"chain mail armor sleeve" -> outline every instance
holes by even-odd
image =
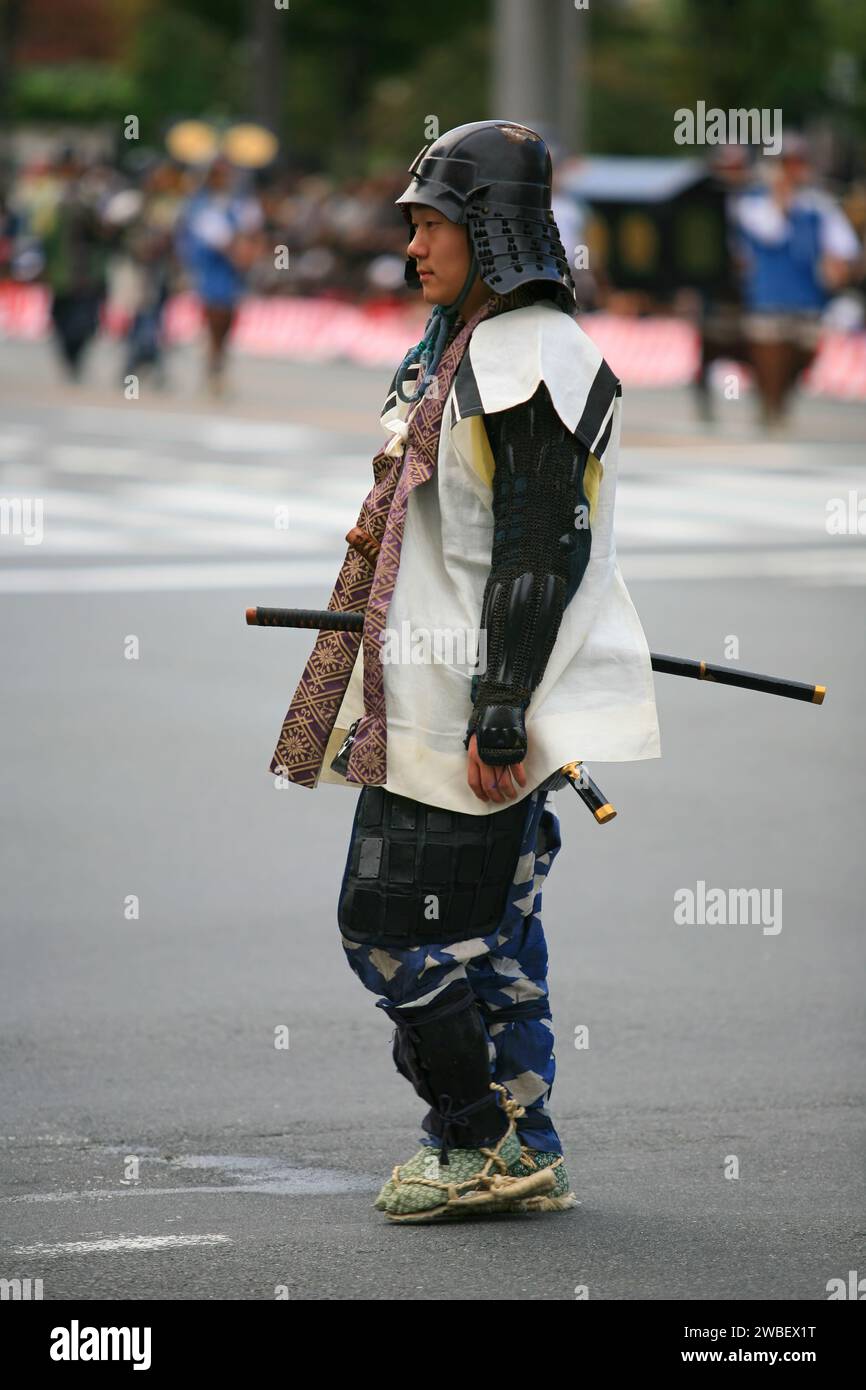
[[[527,755],[527,739],[524,716],[533,692],[543,677],[565,609],[580,584],[589,559],[591,545],[590,508],[583,486],[589,450],[561,422],[543,380],[531,399],[509,409],[483,416],[495,464],[492,486],[494,530],[490,572],[483,597],[480,628],[486,635],[486,669],[473,675],[471,691],[473,707],[464,742],[466,749],[475,732],[479,758],[488,765],[516,764]]]

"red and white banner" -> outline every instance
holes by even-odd
[[[421,337],[425,319],[416,306],[356,305],[329,299],[248,298],[240,305],[231,340],[237,352],[312,362],[343,360],[394,370],[409,347]],[[626,387],[674,387],[692,382],[698,365],[698,337],[694,327],[678,319],[659,317],[633,319],[602,313],[582,315],[581,326],[593,339]],[[866,333],[829,333],[824,336],[816,359],[803,381],[808,392],[853,399],[866,397]],[[39,340],[48,334],[50,297],[46,286],[0,281],[0,340]],[[181,292],[167,303],[165,318],[166,339],[171,345],[194,341],[202,329],[201,307],[194,294]],[[104,319],[108,332],[121,335],[127,322],[108,304]]]

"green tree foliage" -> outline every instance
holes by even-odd
[[[833,47],[833,7],[824,0],[797,0],[796,5],[755,0],[714,0],[710,5],[696,0],[680,0],[671,6],[672,18],[691,57],[693,87],[709,104],[724,108],[782,108],[785,122],[799,125],[824,107],[827,101],[822,88],[828,53]]]
[[[589,64],[591,148],[596,151],[642,154],[682,154],[673,141],[674,112],[702,100],[711,108],[781,108],[784,126],[799,128],[818,117],[835,119],[866,136],[866,6],[847,0],[759,0],[661,0],[657,5],[615,5],[593,8]]]
[[[136,0],[137,20],[124,52],[112,63],[18,69],[9,106],[15,119],[117,120],[132,111],[141,117],[143,139],[158,145],[166,122],[178,116],[247,117],[253,113],[257,74],[254,22],[258,5],[268,5],[280,54],[278,100],[283,150],[289,157],[343,174],[410,159],[425,141],[426,118],[436,116],[442,129],[487,115],[494,1],[437,0],[434,6],[414,11],[391,0],[293,0],[273,16],[273,0]],[[854,0],[657,0],[653,3],[593,3],[583,16],[589,35],[585,67],[590,151],[637,154],[674,154],[674,111],[703,99],[710,107],[782,107],[785,126],[798,126],[821,114],[861,141],[866,133],[866,5]]]
[[[142,137],[149,145],[158,143],[164,125],[176,116],[228,117],[242,111],[245,94],[243,72],[239,69],[236,39],[206,18],[168,4],[155,7],[138,29],[130,56],[136,91],[136,111],[142,123]]]
[[[81,62],[62,66],[34,65],[16,75],[10,99],[11,116],[18,121],[56,119],[85,123],[114,120],[135,109],[131,104],[137,98],[137,86],[132,76],[118,67],[106,64]]]

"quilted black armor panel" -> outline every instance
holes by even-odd
[[[530,796],[487,816],[455,812],[392,794],[380,786],[364,786],[359,795],[338,908],[339,928],[348,939],[366,944],[407,947],[460,940],[486,935],[495,929],[502,916],[519,857],[527,817],[531,812]]]

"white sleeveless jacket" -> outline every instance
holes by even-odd
[[[409,636],[418,644],[420,631],[477,635],[485,587],[490,572],[494,522],[491,484],[495,466],[481,415],[506,409],[531,398],[543,379],[562,422],[590,449],[584,487],[590,504],[591,552],[581,583],[566,607],[545,672],[526,711],[528,785],[514,799],[522,799],[566,761],[584,759],[591,775],[593,763],[660,757],[660,741],[648,645],[617,563],[613,527],[621,404],[620,386],[598,350],[576,321],[545,300],[486,319],[475,328],[444,406],[436,470],[430,481],[410,492],[399,571],[386,622],[393,645],[383,668],[387,719],[387,790],[437,806],[483,816],[512,803],[481,802],[467,783],[468,754],[462,743],[472,708],[470,689],[475,649],[468,643],[465,660],[412,662]],[[363,651],[361,647],[324,757],[320,781],[351,785],[329,765],[352,722],[363,714]],[[391,391],[380,418],[387,434],[398,434],[410,408]],[[450,653],[446,644],[432,650],[463,658],[459,640]]]

